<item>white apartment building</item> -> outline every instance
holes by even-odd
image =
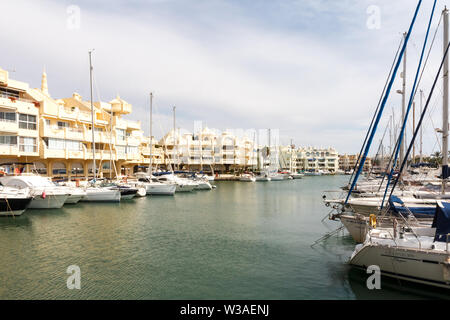
[[[339,157],[337,152],[334,148],[330,147],[326,149],[321,148],[309,147],[302,148],[297,148],[297,170],[309,171],[314,172],[318,172],[319,170],[331,172],[336,172],[339,168]]]
[[[175,134],[173,129],[161,139],[159,144],[163,146],[163,151],[165,154],[165,166],[169,168],[173,167],[178,170],[184,170],[228,172],[230,171],[250,169],[257,166],[257,151],[253,141],[246,137],[240,138],[227,131],[220,133],[208,128],[203,128],[199,133],[193,134],[189,132],[181,133],[179,129]]]

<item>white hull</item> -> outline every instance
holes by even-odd
[[[89,189],[89,187],[86,191],[86,195],[81,199],[81,201],[86,202],[120,202],[121,198],[121,195],[119,190],[114,190],[97,188]]]
[[[450,265],[448,259],[448,255],[445,251],[437,252],[437,250],[425,249],[415,249],[384,245],[367,243],[364,245],[359,245],[352,256],[350,264],[358,267],[367,268],[368,266],[375,265],[379,266],[382,274],[386,276],[428,285],[450,289]]]
[[[255,181],[260,182],[267,182],[271,181],[271,178],[269,177],[265,177],[261,176],[263,177],[257,177],[256,176]]]
[[[255,182],[256,180],[256,178],[254,177],[241,177],[239,180],[239,181],[244,182]]]
[[[197,181],[198,184],[196,188],[194,189],[199,190],[212,190],[212,187],[210,183],[208,182]]]
[[[58,194],[54,195],[50,194],[47,194],[44,199],[41,195],[39,195],[35,196],[31,202],[28,208],[31,209],[57,209],[62,207],[67,199],[69,195],[67,194]]]
[[[174,184],[166,184],[160,183],[162,184],[147,184],[146,187],[146,193],[149,195],[174,195],[177,188],[178,187]]]
[[[356,243],[362,243],[365,241],[367,232],[368,232],[368,224],[366,220],[352,216],[339,216],[340,220],[345,227]]]
[[[81,195],[69,195],[69,196],[65,202],[65,204],[75,204],[79,202],[83,197],[83,195],[79,194]]]

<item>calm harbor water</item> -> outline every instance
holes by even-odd
[[[322,191],[336,188],[344,184],[348,176],[323,176],[291,181],[264,183],[216,182],[217,188],[212,191],[202,191],[191,194],[177,194],[173,197],[146,197],[116,204],[102,204],[82,203],[57,210],[29,210],[18,218],[0,218],[0,299],[313,299],[428,298],[430,293],[425,290],[409,288],[394,281],[382,281],[382,291],[372,292],[365,288],[366,275],[352,270],[345,263],[353,251],[354,243],[349,236],[334,237],[311,249],[310,245],[328,231],[338,227],[338,223],[326,221],[326,225],[320,222],[328,211],[321,201]],[[81,268],[81,290],[68,290],[66,286],[67,275],[66,270],[72,264]]]

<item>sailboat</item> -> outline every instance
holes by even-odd
[[[368,231],[364,243],[356,246],[349,263],[354,266],[363,268],[370,265],[377,265],[383,275],[413,282],[450,289],[450,263],[449,256],[450,214],[450,203],[438,201],[431,227],[413,228],[409,226],[409,222],[405,218],[404,225],[400,227],[394,218],[392,226],[385,228],[372,227]],[[450,45],[449,38],[449,11],[445,8],[442,13],[444,25],[444,43],[445,53],[431,89],[425,108],[421,115],[418,126],[420,127],[425,113],[429,105],[436,84],[443,67],[443,78],[444,82],[443,95],[443,103],[444,109],[443,122],[444,126],[443,131],[444,141],[448,144],[447,135],[448,131],[449,81],[448,77],[449,65],[448,53]],[[448,155],[448,145],[444,144],[443,149],[443,170],[442,174],[443,184],[443,190],[445,190],[445,180],[448,175],[447,169]],[[418,132],[415,132],[407,152],[409,154]],[[406,161],[404,160],[399,172],[401,173],[404,168]],[[432,18],[436,1],[434,2]]]
[[[153,137],[152,133],[153,127],[152,115],[153,111],[153,94],[151,91],[150,96],[150,141],[149,146],[150,150],[149,161],[149,167],[147,173],[137,173],[136,176],[138,180],[145,188],[147,195],[167,195],[172,196],[175,194],[176,186],[174,183],[167,182],[167,183],[160,182],[157,178],[153,177]]]
[[[86,194],[81,200],[87,202],[120,202],[121,194],[120,190],[107,188],[103,187],[95,186],[96,178],[95,146],[94,112],[93,97],[93,77],[92,73],[93,69],[92,64],[92,59],[91,55],[93,50],[89,50],[90,76],[90,96],[91,118],[92,144],[93,166],[93,184],[85,188]]]

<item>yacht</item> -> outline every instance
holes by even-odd
[[[86,202],[120,202],[121,198],[121,194],[120,190],[116,190],[103,187],[95,186],[89,186],[85,188],[86,195],[79,201]]]
[[[266,173],[262,173],[259,175],[255,176],[255,181],[260,182],[267,182],[271,181],[271,177]]]
[[[242,174],[239,178],[239,181],[246,182],[255,182],[256,180],[255,176],[252,176],[254,175],[247,173]]]
[[[194,183],[198,183],[197,184],[196,190],[212,190],[213,188],[213,187],[207,179],[198,178],[194,178],[193,181]]]
[[[145,187],[147,195],[165,195],[174,196],[176,189],[176,184],[169,182],[161,182],[156,178],[148,175],[144,173],[137,173],[136,176],[138,179],[138,183],[142,184]]]
[[[300,173],[291,173],[290,176],[294,179],[302,179],[304,176],[304,174]]]
[[[382,275],[432,286],[450,289],[450,253],[448,244],[450,231],[450,203],[438,202],[432,226],[418,229],[414,229],[407,226],[398,227],[398,225],[387,228],[373,228],[369,230],[363,244],[357,244],[349,262],[351,266],[363,268],[372,265],[378,265]]]
[[[137,195],[138,189],[130,186],[118,184],[110,183],[112,184],[107,184],[101,185],[101,186],[110,190],[118,190],[120,193],[120,200],[130,200],[134,198]]]
[[[184,178],[181,178],[177,176],[172,173],[159,173],[158,180],[159,181],[166,183],[174,183],[176,186],[176,192],[191,192],[195,190],[197,188],[198,184],[194,182]]]
[[[26,188],[20,189],[5,187],[0,187],[0,216],[20,216],[28,207],[33,199],[33,198],[30,194],[30,190]]]
[[[66,188],[60,187],[51,182],[49,178],[33,175],[21,175],[19,176],[5,176],[0,178],[0,183],[5,186],[20,189],[29,189],[33,199],[27,208],[34,209],[54,209],[62,207],[70,195]]]

